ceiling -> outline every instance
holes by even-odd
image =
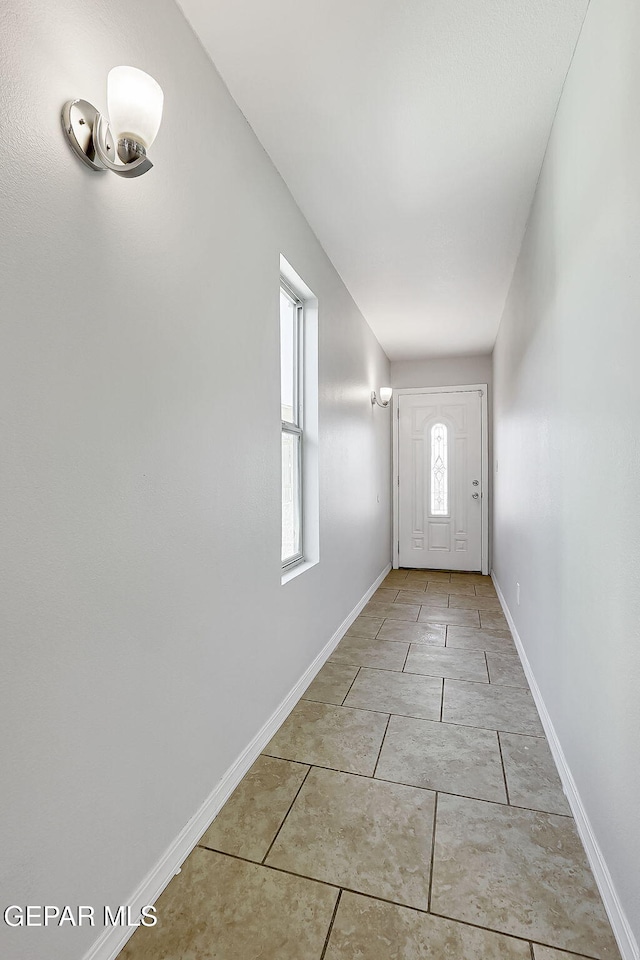
[[[589,0],[271,0],[179,0],[182,7],[239,106],[272,159],[390,359],[484,353],[492,349],[527,218],[551,124]]]

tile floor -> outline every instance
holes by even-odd
[[[613,960],[620,957],[567,805],[522,668],[490,579],[479,575],[405,570],[391,572],[353,625],[156,904],[160,924],[137,930],[119,960],[534,960]]]

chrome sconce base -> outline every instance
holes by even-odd
[[[382,396],[380,400],[378,397],[376,391],[371,391],[371,403],[372,405],[376,404],[381,407],[385,408],[389,406],[390,401],[391,397],[391,392],[389,388],[382,388],[381,392]],[[386,393],[388,389],[388,395],[385,400]],[[385,393],[382,393],[383,390]]]
[[[123,177],[130,178],[139,176],[151,169],[153,165],[147,156],[144,147],[133,139],[123,139],[118,141],[117,150],[106,119],[92,104],[85,100],[77,99],[65,103],[62,112],[62,126],[73,151],[87,166],[96,171],[109,170]]]

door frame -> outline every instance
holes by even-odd
[[[393,568],[398,570],[399,564],[399,400],[401,395],[417,395],[451,393],[480,392],[481,398],[481,467],[482,489],[481,530],[481,572],[485,575],[489,574],[489,443],[487,383],[455,386],[408,388],[394,389],[393,396]]]

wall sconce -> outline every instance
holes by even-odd
[[[392,395],[392,387],[381,387],[379,392],[380,394],[379,399],[374,390],[371,394],[371,401],[372,405],[377,403],[380,407],[386,407],[389,405]]]
[[[153,165],[145,153],[156,138],[162,117],[163,93],[158,83],[142,70],[128,66],[117,66],[110,70],[107,81],[108,120],[88,101],[80,99],[69,101],[63,106],[62,117],[63,127],[72,148],[84,163],[96,171],[109,170],[123,177],[137,177],[147,172]]]

